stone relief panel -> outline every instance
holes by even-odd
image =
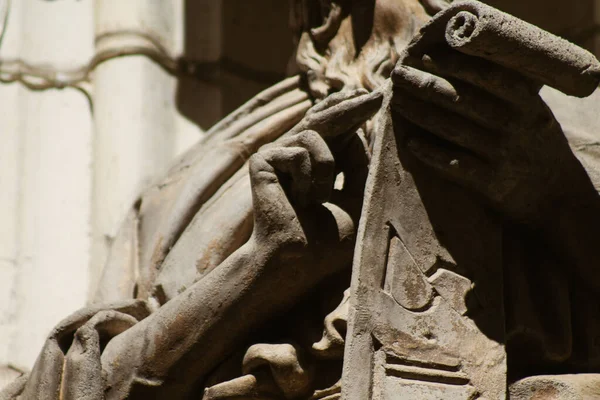
[[[389,112],[382,112],[375,129],[380,136],[375,141],[361,229],[358,234],[351,294],[348,339],[342,388],[347,399],[371,398],[375,399],[504,398],[506,388],[506,355],[503,345],[504,340],[501,233],[499,227],[484,209],[466,195],[443,181],[430,185],[435,178],[423,171],[408,172],[407,155],[398,144]]]

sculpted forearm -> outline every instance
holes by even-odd
[[[309,262],[294,256],[295,251],[289,248],[283,251],[269,243],[259,244],[252,239],[210,273],[143,321],[111,341],[102,355],[103,370],[108,373],[107,398],[145,398],[150,395],[184,393],[205,377],[228,353],[232,352],[241,341],[255,326],[289,306],[301,296],[305,294],[325,277],[350,264],[352,241],[346,240],[328,248],[328,254],[335,253],[338,257],[328,258],[317,250]],[[328,231],[327,215],[322,215],[324,231]]]
[[[256,303],[260,300],[255,287],[260,285],[260,278],[271,263],[268,253],[258,251],[252,243],[247,243],[211,273],[162,307],[152,315],[110,342],[102,356],[103,368],[108,374],[109,399],[125,397],[130,390],[136,391],[135,386],[157,386],[155,390],[162,391],[174,385],[189,386],[190,381],[198,380],[215,365],[228,350],[238,336],[247,330]],[[232,322],[235,317],[235,329],[226,329]],[[244,315],[238,315],[242,302],[244,307]],[[135,371],[135,376],[130,375]]]

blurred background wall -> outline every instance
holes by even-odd
[[[136,195],[179,154],[193,144],[208,127],[256,93],[284,77],[292,51],[286,0],[11,0],[0,53],[0,364],[28,370],[32,365],[49,330],[63,317],[83,306],[93,290],[111,242],[122,218]],[[600,0],[561,1],[557,0],[489,0],[491,4],[600,53]],[[8,4],[7,0],[0,0],[0,20]]]

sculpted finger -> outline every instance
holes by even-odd
[[[102,315],[112,309],[120,314],[124,314],[136,321],[144,318],[150,313],[147,303],[141,300],[129,300],[105,306],[84,308],[74,313],[59,323],[52,331],[48,337],[41,352],[36,361],[23,392],[23,399],[58,399],[63,379],[63,366],[65,355],[73,346],[75,339],[74,335],[78,329],[94,320],[97,315]]]
[[[361,88],[359,89],[350,90],[344,91],[336,92],[328,96],[311,108],[306,114],[314,114],[325,111],[327,109],[343,102],[363,95],[368,94],[368,90]]]
[[[322,137],[316,131],[303,131],[298,134],[289,137],[281,142],[281,146],[294,147],[300,147],[306,149],[310,158],[310,167],[309,175],[310,189],[308,202],[302,205],[313,204],[321,204],[329,199],[332,192],[335,169],[335,162],[331,151],[328,145]]]
[[[101,355],[102,349],[110,339],[128,329],[139,321],[133,317],[126,314],[114,311],[104,311],[97,314],[76,331],[73,342],[66,356],[63,371],[64,375],[61,393],[61,399],[68,400],[102,400],[104,396],[104,384],[102,370]]]
[[[296,213],[289,200],[282,186],[279,178],[274,167],[266,160],[261,151],[251,156],[249,163],[249,170],[252,193],[254,216],[254,232],[258,240],[269,240],[269,243],[277,244],[277,235],[281,234],[281,239],[286,240],[291,236],[299,238],[303,238],[303,234],[297,225],[289,222],[297,219]],[[297,229],[297,232],[290,232],[291,229]]]
[[[300,204],[301,206],[305,206],[310,202],[311,180],[311,161],[307,150],[301,147],[280,147],[265,150],[260,152],[265,161],[273,167],[280,181],[284,187],[288,187],[290,196],[290,201]],[[281,179],[285,175],[289,176],[290,180]]]
[[[305,119],[293,129],[292,133],[296,133],[306,130],[312,130],[316,131],[325,138],[335,137],[346,133],[357,128],[374,115],[379,109],[383,100],[383,93],[379,91],[375,91],[370,93],[351,98],[338,103],[336,99],[330,101],[336,104],[329,107],[323,106],[323,110],[312,113],[308,113]]]
[[[25,399],[48,400],[58,400],[60,395],[60,389],[62,377],[62,371],[64,359],[64,354],[55,337],[49,337],[46,342],[35,363],[20,398]]]
[[[538,93],[541,86],[515,71],[503,67],[487,60],[444,48],[440,48],[430,52],[422,57],[423,66],[427,71],[439,76],[457,79],[476,86],[493,95],[520,106],[531,106],[531,102],[539,98]]]
[[[490,166],[482,160],[477,157],[459,149],[449,148],[439,141],[423,136],[410,138],[406,145],[413,155],[424,164],[444,178],[452,181],[469,189],[480,191],[489,183],[492,175],[492,171]]]
[[[53,330],[50,336],[56,338],[63,347],[68,347],[73,334],[76,330],[87,322],[97,314],[103,311],[113,310],[130,315],[138,320],[144,319],[151,313],[148,305],[144,300],[135,299],[137,300],[128,300],[101,306],[87,307],[77,311],[60,322]]]
[[[23,374],[7,385],[0,389],[0,400],[18,400],[23,398],[21,396],[24,390],[26,385],[29,378],[29,374]]]
[[[518,130],[519,126],[514,117],[515,110],[510,104],[474,86],[460,82],[451,82],[443,78],[403,65],[397,65],[392,75],[392,79],[395,87],[405,91],[422,100],[433,103],[441,107],[459,114],[486,128],[501,132]]]
[[[465,118],[455,113],[432,104],[428,104],[403,91],[395,91],[393,101],[393,109],[407,120],[438,137],[465,148],[487,159],[493,159],[500,152],[500,141],[497,135]]]

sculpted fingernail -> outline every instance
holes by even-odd
[[[425,67],[431,70],[435,70],[437,69],[437,65],[429,55],[426,54],[422,56],[422,61]]]

